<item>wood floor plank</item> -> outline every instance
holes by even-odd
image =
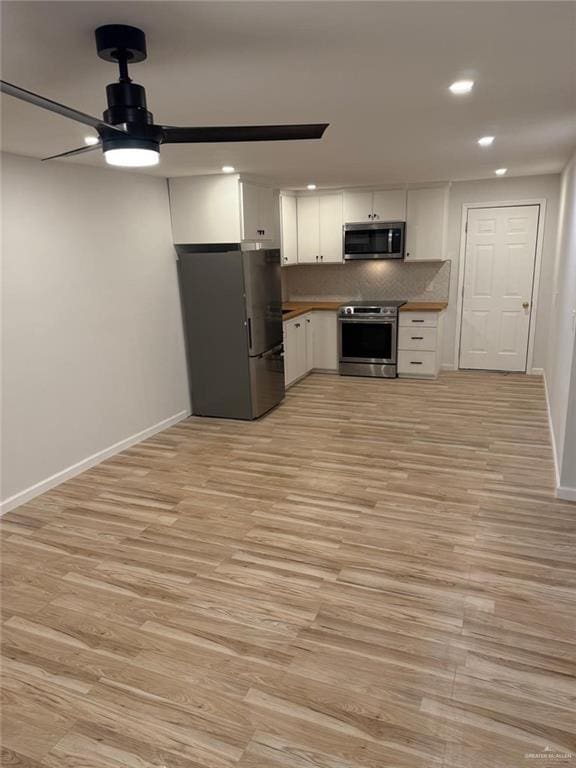
[[[554,765],[576,765],[576,506],[554,498],[553,461],[542,380],[537,377],[476,372],[446,372],[433,382],[311,375],[292,388],[281,406],[257,422],[190,418],[108,460],[6,515],[2,521],[3,619],[3,764],[23,768],[526,768],[552,754]]]

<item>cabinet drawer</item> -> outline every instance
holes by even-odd
[[[398,352],[398,374],[401,376],[424,376],[433,377],[437,375],[436,351],[408,351],[402,350]]]
[[[398,348],[401,350],[422,350],[435,351],[437,348],[437,328],[422,325],[421,327],[416,324],[412,326],[400,326],[399,331]]]
[[[406,312],[399,311],[399,325],[405,327],[416,327],[420,326],[437,327],[438,325],[439,312],[420,312],[404,311]]]

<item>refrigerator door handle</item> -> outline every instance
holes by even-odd
[[[284,357],[284,352],[283,343],[280,344],[258,356],[259,358],[264,359],[271,357],[277,356]]]
[[[252,345],[253,347],[252,340],[252,325],[251,318],[248,318],[247,322],[248,332],[248,338],[249,350],[252,351]]]

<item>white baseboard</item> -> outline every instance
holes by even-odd
[[[537,375],[544,376],[544,369],[542,368],[533,367],[530,371],[530,375]]]
[[[553,426],[550,403],[548,386],[545,371],[543,371],[543,376],[547,411],[549,430],[553,453],[554,468],[555,474],[556,496],[560,488],[560,473]]]
[[[84,459],[12,496],[0,503],[0,515],[12,510],[69,479],[100,463],[106,459],[162,431],[186,418],[191,414],[188,410],[184,410],[104,449]]]
[[[558,486],[556,490],[556,494],[557,498],[564,500],[571,501],[576,501],[576,488],[574,488],[563,486]]]
[[[456,370],[454,363],[442,363],[440,367],[442,371],[443,370]]]

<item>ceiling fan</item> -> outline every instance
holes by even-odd
[[[124,25],[106,25],[95,29],[98,56],[104,60],[117,63],[119,68],[119,80],[106,86],[108,108],[103,114],[103,119],[99,119],[4,81],[0,79],[0,91],[95,129],[99,138],[96,144],[64,152],[44,159],[48,160],[82,154],[102,148],[107,164],[134,167],[152,166],[159,163],[160,144],[264,141],[320,139],[329,124],[273,125],[205,127],[177,127],[154,124],[152,113],[147,110],[145,89],[131,81],[127,65],[143,61],[147,58],[146,38],[142,29]]]

